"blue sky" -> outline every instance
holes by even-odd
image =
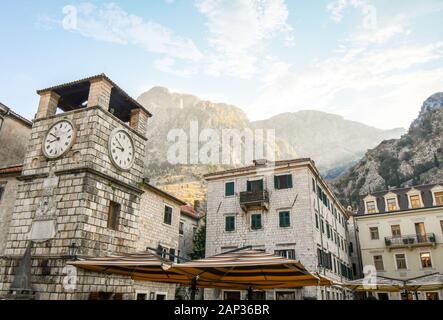
[[[312,109],[335,113],[351,119],[381,128],[406,127],[416,117],[422,102],[430,95],[443,89],[443,0],[408,1],[342,0],[306,1],[294,0],[182,0],[118,1],[29,1],[2,1],[0,13],[0,37],[2,45],[0,52],[0,101],[27,117],[32,119],[38,103],[37,89],[104,72],[135,97],[154,86],[165,86],[173,91],[191,93],[206,99],[234,104],[242,108],[252,120],[267,118],[278,113]]]

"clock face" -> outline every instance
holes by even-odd
[[[74,126],[71,121],[67,120],[61,120],[52,125],[48,131],[46,135],[42,146],[44,155],[48,158],[53,159],[57,158],[61,156],[67,152],[71,147],[74,142],[75,136],[75,130]]]
[[[126,131],[122,129],[115,129],[111,134],[109,138],[109,151],[110,157],[113,163],[119,168],[123,170],[129,170],[132,166],[135,157],[134,150],[134,144],[132,139]]]

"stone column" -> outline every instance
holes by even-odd
[[[38,119],[48,117],[56,114],[56,112],[58,104],[60,97],[58,94],[53,91],[47,91],[40,94],[40,100],[37,113],[36,112],[35,119]]]
[[[140,108],[136,109],[132,109],[131,112],[130,123],[130,127],[136,130],[142,135],[146,138],[147,133],[149,114],[144,110]]]
[[[91,80],[89,93],[88,100],[88,107],[99,106],[103,108],[106,112],[109,108],[111,93],[113,85],[104,78],[98,78],[100,79]]]

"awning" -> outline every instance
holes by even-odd
[[[229,286],[233,288],[249,288],[260,289],[283,288],[292,288],[308,286],[331,285],[332,281],[309,272],[299,261],[285,258],[281,256],[250,248],[244,248],[231,251],[206,258],[181,264],[174,264],[172,268],[189,276],[198,278],[197,286],[202,282],[224,287]]]

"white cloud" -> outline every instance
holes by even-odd
[[[267,78],[272,80],[263,83],[263,87],[259,89],[257,97],[249,106],[250,110],[261,110],[260,117],[267,117],[281,112],[312,108],[330,112],[337,112],[356,120],[366,119],[365,122],[382,127],[407,126],[416,114],[422,101],[437,90],[442,90],[440,85],[443,81],[443,68],[425,69],[426,64],[439,61],[443,58],[443,41],[435,44],[410,46],[406,45],[389,48],[349,48],[334,56],[323,61],[314,63],[306,69],[302,70],[295,68],[273,68]],[[418,72],[417,67],[424,69]]]
[[[124,45],[135,45],[149,52],[163,54],[170,57],[194,61],[197,61],[202,58],[202,54],[191,39],[178,36],[171,30],[153,21],[145,21],[141,17],[128,13],[115,4],[111,3],[98,7],[90,3],[84,3],[74,7],[76,8],[76,25],[71,31],[80,33],[81,35],[103,41],[112,42]]]
[[[208,65],[205,71],[209,74],[218,76],[222,74],[243,77],[247,77],[257,72],[260,58],[270,41],[279,36],[284,35],[284,44],[293,46],[294,40],[291,26],[287,23],[289,12],[283,0],[240,0],[236,1],[226,0],[196,0],[195,5],[202,14],[206,16],[209,35],[208,41],[212,50],[208,55]]]
[[[331,14],[330,18],[334,21],[338,23],[341,22],[344,16],[344,11],[350,7],[355,9],[359,9],[363,12],[368,5],[368,1],[364,0],[336,0],[332,2],[331,2],[327,5],[327,9],[330,13]]]
[[[165,57],[161,59],[159,59],[154,61],[154,67],[159,70],[163,72],[182,77],[189,77],[194,75],[198,73],[198,69],[194,67],[186,67],[179,69],[176,65],[176,60],[169,57]]]

